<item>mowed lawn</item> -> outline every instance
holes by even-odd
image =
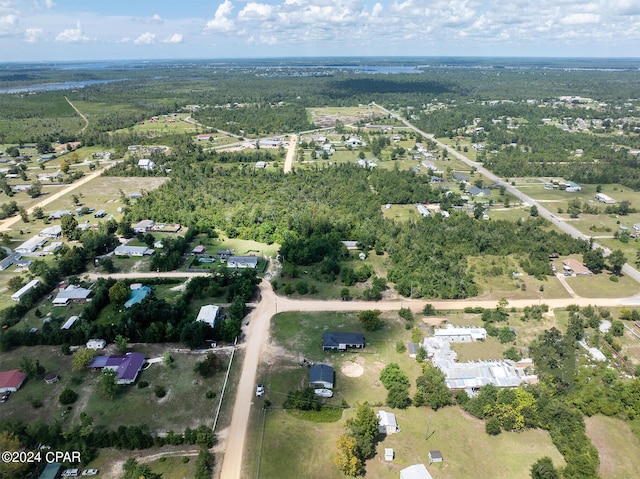
[[[457,407],[445,408],[435,412],[428,408],[409,408],[404,410],[394,410],[401,432],[388,437],[380,436],[376,456],[366,463],[366,477],[376,479],[397,479],[400,470],[413,464],[424,462],[434,479],[468,479],[485,478],[498,479],[529,478],[531,465],[542,456],[550,456],[556,466],[564,465],[564,460],[552,443],[547,431],[533,430],[517,433],[503,433],[495,437],[488,436],[484,430],[484,422],[470,416]],[[336,452],[335,441],[346,429],[345,420],[356,412],[352,409],[344,412],[341,420],[334,423],[314,423],[299,419],[283,410],[272,410],[267,412],[259,475],[253,474],[247,477],[290,479],[305,477],[310,479],[345,478],[332,461]],[[429,465],[428,451],[439,449],[444,457],[444,463]],[[394,448],[395,461],[388,463],[383,460],[384,451],[388,447]],[[379,410],[388,408],[374,407]]]
[[[626,422],[613,418],[600,415],[585,418],[587,434],[598,451],[600,458],[600,474],[603,479],[627,479],[640,477],[640,441]]]

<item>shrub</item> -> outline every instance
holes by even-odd
[[[156,385],[154,388],[154,392],[157,398],[162,398],[166,396],[166,390],[163,386],[159,385]]]
[[[495,436],[495,435],[499,435],[501,432],[501,427],[500,422],[498,418],[492,417],[487,420],[485,425],[485,429],[487,433],[487,434]]]
[[[78,398],[78,394],[74,391],[68,388],[64,389],[66,390],[63,390],[59,397],[59,402],[64,405],[66,405],[73,404]]]
[[[615,282],[619,282],[619,280],[617,276],[616,275],[612,275],[609,277],[610,281]]]
[[[206,393],[206,398],[208,399],[212,399],[216,397],[216,392],[212,390],[208,390]]]
[[[404,353],[406,351],[406,347],[403,341],[400,340],[396,342],[396,352],[400,354]]]
[[[145,388],[149,386],[149,383],[147,381],[141,380],[143,381],[139,381],[137,385],[138,388],[141,389]]]

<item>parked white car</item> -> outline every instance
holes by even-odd
[[[258,384],[256,388],[256,396],[258,397],[262,397],[264,394],[265,390],[263,385],[262,384]]]

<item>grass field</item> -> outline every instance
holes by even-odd
[[[72,356],[65,356],[60,351],[60,347],[35,346],[2,353],[2,369],[18,368],[23,356],[36,360],[48,371],[56,371],[60,376],[60,382],[48,386],[42,379],[29,379],[24,385],[0,410],[0,418],[5,419],[11,417],[28,422],[39,420],[47,423],[55,419],[61,419],[65,428],[70,423],[78,423],[80,412],[85,412],[94,418],[95,424],[113,428],[122,425],[147,424],[151,432],[182,431],[187,427],[196,427],[201,424],[212,424],[224,378],[224,372],[220,372],[210,379],[204,379],[194,373],[193,368],[196,362],[203,359],[203,355],[173,352],[174,364],[166,367],[163,363],[154,364],[140,373],[138,381],[145,380],[150,386],[140,390],[136,384],[122,387],[121,393],[112,400],[103,396],[99,389],[100,373],[87,371],[71,373]],[[66,413],[64,407],[58,401],[58,396],[67,386],[79,394],[79,399],[73,405],[70,413]],[[149,357],[161,357],[164,351],[173,349],[173,345],[144,345],[129,349],[144,353]],[[165,386],[167,393],[161,400],[155,396],[153,388],[157,385]],[[37,408],[27,405],[34,400],[42,401],[42,406]],[[211,400],[204,395],[210,390],[216,392],[216,397]],[[225,368],[229,358],[225,352],[218,352],[222,355]]]
[[[484,422],[471,417],[455,406],[434,412],[427,408],[412,408],[394,411],[402,431],[378,443],[377,456],[366,463],[366,476],[377,479],[397,478],[400,469],[415,463],[428,463],[428,450],[440,449],[445,457],[445,463],[427,466],[435,479],[461,479],[481,477],[502,478],[527,478],[532,463],[544,455],[552,457],[556,465],[563,465],[563,460],[545,431],[535,430],[490,437],[484,432]],[[271,335],[272,341],[259,372],[258,381],[266,385],[267,397],[275,407],[281,405],[288,391],[307,385],[308,369],[301,366],[302,358],[333,365],[336,371],[335,396],[328,402],[337,405],[343,400],[353,406],[364,401],[374,404],[384,404],[386,391],[379,381],[379,373],[387,363],[396,362],[409,375],[412,384],[420,372],[420,365],[405,354],[395,352],[395,341],[409,341],[410,333],[404,327],[405,321],[392,312],[385,316],[385,327],[380,331],[366,333],[367,347],[359,352],[323,352],[320,346],[322,333],[328,330],[362,332],[355,313],[283,313],[273,318]],[[264,417],[262,411],[257,407],[253,409],[247,461],[246,477],[277,478],[344,478],[333,463],[336,438],[345,431],[344,421],[353,414],[353,410],[346,410],[339,422],[321,423],[306,421],[282,410],[269,410]],[[506,346],[491,337],[486,342],[470,345],[460,345],[458,349],[462,359],[499,359]],[[513,319],[509,322],[518,332],[518,337],[533,336],[551,324],[541,321],[521,322]],[[443,318],[454,324],[481,324],[480,315],[458,312],[449,314],[445,312]],[[340,368],[347,360],[362,365],[363,373],[360,377],[347,377]],[[384,447],[393,447],[397,458],[391,463],[383,462],[382,457]],[[426,445],[423,439],[428,432],[434,432]],[[260,452],[263,418],[264,422],[264,441]],[[426,325],[420,328],[425,335],[429,329]],[[260,470],[258,475],[258,457],[261,451]]]
[[[380,437],[375,458],[366,462],[366,477],[376,479],[396,479],[401,469],[417,463],[425,463],[434,479],[523,478],[529,477],[529,469],[536,460],[544,456],[551,456],[556,466],[563,465],[564,461],[551,442],[548,433],[540,430],[534,430],[517,433],[503,433],[496,437],[489,437],[484,431],[484,422],[471,417],[456,407],[445,408],[435,412],[427,408],[409,408],[405,410],[394,410],[401,432],[387,437]],[[284,411],[273,410],[267,412],[259,475],[251,474],[245,477],[274,478],[340,478],[345,477],[332,462],[335,452],[335,440],[345,431],[344,422],[354,411],[343,412],[343,419],[336,423],[312,423],[298,419]],[[444,457],[444,463],[429,465],[428,452],[433,449],[439,449]],[[383,461],[385,447],[394,448],[395,460],[390,463]],[[426,443],[424,438],[427,433],[434,433]]]
[[[600,474],[603,479],[626,479],[640,476],[640,472],[640,441],[637,436],[633,434],[628,424],[618,419],[599,415],[585,418],[587,434],[598,451],[600,458]]]
[[[636,281],[626,276],[620,276],[617,283],[610,280],[610,275],[605,272],[597,275],[593,275],[589,277],[567,277],[567,282],[574,290],[578,295],[589,298],[614,297],[618,297],[622,298],[634,295],[640,292],[640,287]]]

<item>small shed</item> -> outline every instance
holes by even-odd
[[[44,377],[45,382],[48,384],[53,384],[59,381],[59,377],[57,373],[53,372],[48,372]]]
[[[100,349],[104,349],[106,345],[106,340],[102,339],[89,339],[89,340],[86,344],[86,348],[96,350]]]
[[[385,453],[384,455],[385,461],[393,461],[394,457],[394,452],[393,448],[385,448]]]
[[[443,457],[441,451],[437,450],[434,450],[429,452],[430,465],[432,463],[436,463],[443,462]]]
[[[400,431],[394,414],[389,412],[383,411],[378,411],[377,416],[379,420],[379,433],[388,435],[390,434],[394,434]]]

